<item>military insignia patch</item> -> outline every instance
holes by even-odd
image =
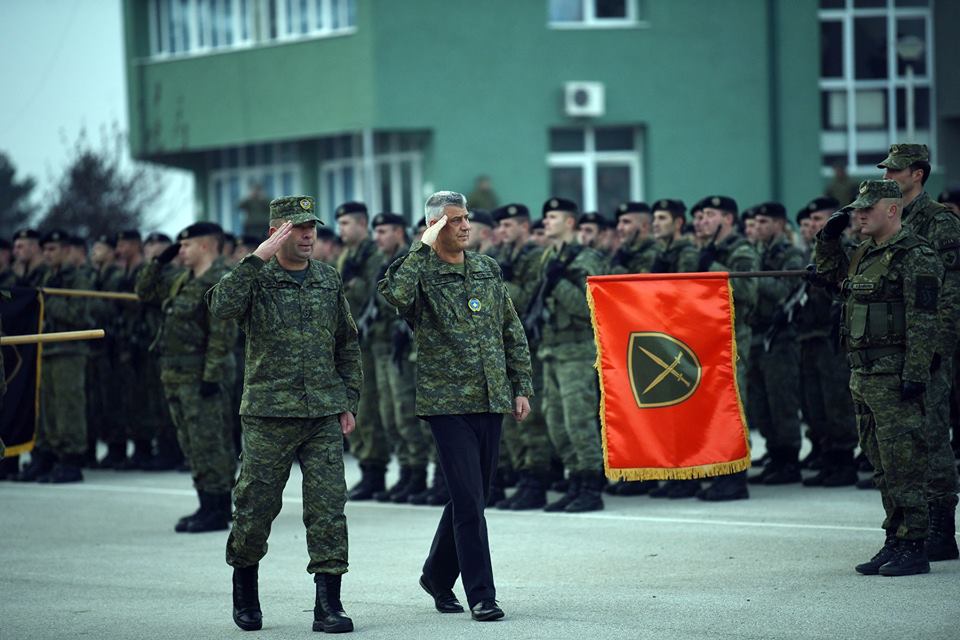
[[[936,311],[938,306],[938,297],[940,285],[939,280],[935,275],[918,275],[916,278],[916,284],[915,307],[917,310],[930,311]]]
[[[681,403],[693,395],[700,383],[702,375],[702,369],[699,359],[690,347],[676,338],[665,333],[653,332],[637,332],[631,334],[628,346],[628,368],[631,386],[635,400],[639,408],[665,407]]]
[[[305,199],[301,199],[299,203],[301,208],[305,211],[310,211],[312,207],[310,200]]]
[[[517,208],[513,206],[509,206],[511,207],[508,207],[507,212],[511,216],[516,214],[517,212]]]
[[[468,302],[468,306],[471,311],[476,312],[481,311],[481,301],[477,298],[471,298]]]
[[[713,207],[719,207],[721,204],[721,200],[720,198],[715,196],[711,199],[711,203]]]
[[[559,201],[555,199],[551,199],[553,200],[550,200],[549,205],[551,209],[556,209],[559,205]]]

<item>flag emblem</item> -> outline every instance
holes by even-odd
[[[694,394],[699,385],[702,374],[700,362],[695,353],[690,347],[675,337],[659,332],[635,332],[630,335],[627,360],[631,386],[636,403],[639,408],[664,407],[679,404]]]

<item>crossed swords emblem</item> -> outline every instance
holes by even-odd
[[[661,383],[666,378],[671,375],[688,388],[692,385],[681,373],[676,371],[684,353],[680,351],[670,365],[660,357],[640,345],[639,349],[651,360],[663,368],[663,369],[647,386],[640,395],[644,395]]]

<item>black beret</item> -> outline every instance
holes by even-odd
[[[242,246],[254,247],[258,247],[262,241],[261,237],[250,234],[245,234],[237,237],[238,244]],[[333,230],[325,229],[330,235],[334,235]],[[317,232],[319,238],[321,228],[323,227],[318,227]]]
[[[811,217],[812,212],[805,207],[797,212],[795,219],[798,224],[803,220]]]
[[[201,237],[222,234],[223,230],[217,223],[202,221],[190,225],[181,231],[177,236],[178,241],[191,238]]]
[[[316,232],[316,236],[318,240],[335,240],[338,236],[331,228],[327,227],[317,227]],[[253,244],[249,246],[259,246],[259,240]],[[244,244],[248,244],[245,241]],[[248,236],[245,236],[246,239]]]
[[[73,246],[86,248],[87,244],[86,239],[78,235],[71,235],[68,239],[69,244]]]
[[[542,214],[544,215],[549,211],[564,211],[575,215],[579,213],[579,208],[577,204],[571,200],[563,198],[554,197],[545,201],[542,207]]]
[[[345,215],[354,214],[359,214],[368,215],[368,209],[364,203],[353,201],[346,202],[337,207],[335,214],[336,219]]]
[[[394,213],[383,212],[376,215],[373,220],[372,225],[374,227],[385,225],[394,225],[403,227],[407,224],[402,216]]]
[[[832,197],[826,196],[822,196],[813,199],[803,208],[810,213],[823,210],[828,210],[832,212],[838,210],[841,206],[839,201]]]
[[[117,247],[115,237],[107,234],[101,234],[94,239],[94,243],[100,243],[105,244],[113,248]]]
[[[542,217],[541,219],[538,219],[531,224],[531,231],[540,229],[544,229],[544,225]]]
[[[682,200],[675,199],[659,199],[651,207],[653,211],[661,210],[670,212],[675,217],[683,218],[686,211],[686,207]]]
[[[237,237],[231,233],[221,231],[222,237],[224,242],[232,243],[235,245],[237,241]]]
[[[755,215],[779,219],[786,219],[787,215],[785,207],[781,204],[776,202],[765,202],[756,207]]]
[[[468,211],[468,220],[472,223],[477,223],[485,225],[491,228],[495,226],[495,222],[489,211],[482,209],[476,209]]]
[[[947,189],[940,194],[938,198],[938,202],[943,203],[949,203],[957,205],[960,205],[960,189]]]
[[[729,196],[717,195],[714,195],[705,197],[698,201],[693,210],[708,208],[712,208],[717,209],[731,213],[737,214],[739,209],[735,200]]]
[[[492,215],[495,221],[498,222],[508,218],[513,218],[522,217],[529,218],[529,210],[525,205],[517,203],[511,203],[493,210]]]
[[[135,229],[130,230],[126,230],[118,232],[117,237],[117,241],[124,240],[132,240],[141,241],[141,235],[139,231]]]
[[[152,232],[147,235],[144,242],[147,244],[154,243],[172,243],[171,238],[167,234],[160,232]]]
[[[650,206],[643,202],[632,201],[621,203],[617,208],[616,213],[616,219],[618,220],[623,215],[637,213],[650,213],[651,211]]]
[[[11,250],[12,248],[12,243],[4,238],[0,238],[0,250]]]
[[[746,208],[741,212],[740,216],[742,220],[753,219],[756,217],[759,206],[760,205]]]
[[[31,239],[40,240],[40,233],[33,229],[21,229],[15,233],[13,239]]]
[[[609,220],[607,219],[601,214],[597,212],[582,213],[577,222],[578,227],[585,223],[592,223],[597,225],[599,229],[609,228],[611,226]]]
[[[61,229],[54,229],[49,231],[42,237],[41,242],[42,245],[52,242],[69,243],[70,235]]]

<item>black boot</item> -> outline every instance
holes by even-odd
[[[399,477],[396,483],[390,487],[373,493],[373,499],[378,502],[388,502],[392,501],[393,495],[403,491],[410,479],[412,468],[401,466]]]
[[[395,503],[407,503],[412,496],[426,490],[427,486],[426,479],[427,473],[425,468],[410,468],[408,482],[391,496],[391,501]]]
[[[14,480],[18,482],[35,482],[38,478],[51,472],[56,461],[55,456],[50,452],[34,448],[31,454],[31,461],[15,476]]]
[[[206,509],[204,509],[204,501],[201,497],[201,508],[195,517],[188,522],[186,532],[197,533],[227,530],[229,526],[231,507],[231,496],[230,492],[218,493],[201,492],[206,495]]]
[[[798,450],[787,447],[771,449],[771,462],[766,469],[763,481],[763,485],[779,485],[800,483],[802,479],[798,457]]]
[[[602,497],[602,490],[606,483],[606,478],[602,472],[597,472],[593,473],[584,473],[581,481],[580,490],[576,498],[564,508],[564,512],[569,513],[577,513],[604,510],[604,503]]]
[[[647,494],[651,491],[657,489],[659,483],[656,481],[626,481],[619,485],[615,495],[626,496],[634,496]]]
[[[152,442],[148,439],[146,440],[135,440],[134,454],[128,459],[114,466],[114,470],[123,471],[144,470],[153,458]]]
[[[316,596],[314,614],[313,631],[329,633],[335,633],[350,632],[354,629],[352,621],[344,612],[340,597],[341,581],[342,575],[326,574],[316,574],[314,578],[316,586]]]
[[[667,480],[656,488],[648,492],[649,497],[657,499],[662,498],[667,498],[676,483],[681,482],[676,480]]]
[[[581,474],[571,472],[567,485],[567,492],[557,500],[546,505],[544,509],[545,512],[557,512],[564,511],[568,505],[572,503],[577,497],[580,490],[581,478]]]
[[[358,501],[371,500],[375,493],[385,490],[385,474],[386,470],[384,466],[372,464],[361,464],[362,478],[348,493],[348,499]]]
[[[0,458],[0,481],[15,480],[15,479],[19,472],[19,455],[4,458]]]
[[[855,571],[864,575],[878,575],[880,567],[884,565],[894,557],[896,550],[896,545],[897,541],[894,533],[888,531],[886,535],[885,542],[882,548],[867,562],[856,565]]]
[[[926,542],[926,551],[929,561],[941,561],[957,559],[960,555],[955,536],[955,505],[945,506],[937,506],[930,503],[929,508],[930,519],[928,535]]]
[[[886,577],[913,575],[929,573],[930,567],[924,546],[926,540],[920,539],[918,540],[898,540],[894,557],[879,568],[879,574]]]
[[[727,501],[745,499],[749,499],[749,492],[746,478],[747,474],[746,470],[741,472],[723,476],[721,476],[715,479],[710,486],[697,492],[696,497],[701,500],[708,501]]]
[[[509,506],[509,510],[517,511],[538,509],[542,508],[547,504],[547,500],[545,482],[545,477],[532,474],[529,474],[525,480],[525,486],[515,495],[514,499]]]
[[[82,454],[80,455],[66,455],[58,462],[54,466],[50,473],[41,476],[37,478],[37,483],[49,483],[56,484],[82,482],[83,478],[81,467],[83,458]]]
[[[416,505],[428,505],[433,504],[431,501],[434,496],[440,494],[446,495],[446,487],[442,472],[439,468],[435,466],[433,480],[431,486],[419,493],[410,496],[409,503]],[[442,503],[445,504],[446,500]]]
[[[700,490],[701,486],[699,480],[675,480],[667,493],[666,497],[671,500],[676,499],[682,499],[695,497]]]
[[[258,564],[249,567],[239,568],[234,567],[233,578],[233,619],[238,627],[247,631],[260,630],[262,626],[262,615],[258,595]]]
[[[822,478],[822,486],[828,488],[832,487],[851,486],[855,485],[858,480],[857,468],[854,460],[852,451],[836,451],[832,453],[833,470]]]
[[[804,469],[818,470],[822,469],[824,461],[824,452],[822,452],[820,444],[814,440],[812,444],[812,448],[808,454],[800,463],[801,468]]]
[[[191,514],[180,518],[175,525],[175,533],[187,532],[189,523],[197,517],[205,508],[205,503],[209,494],[198,490],[197,493],[199,504],[199,506],[197,510]]]
[[[165,438],[158,438],[157,443],[157,454],[143,465],[143,469],[149,471],[169,471],[177,469],[183,461],[183,454],[178,444],[175,439]]]
[[[493,478],[491,484],[486,502],[486,507],[491,507],[506,499],[505,489],[507,480],[506,476],[509,472],[505,469],[498,469]]]
[[[855,485],[857,489],[866,490],[879,490],[875,483],[872,474],[870,477],[862,479],[857,481]]]
[[[127,446],[126,441],[119,443],[108,443],[108,453],[98,463],[99,468],[104,469],[113,469],[126,462],[126,452]]]
[[[494,505],[494,507],[500,510],[509,510],[514,502],[521,498],[526,491],[529,480],[529,474],[522,471],[516,485],[516,489],[512,495],[501,500]]]
[[[447,485],[444,477],[442,471],[435,470],[434,483],[427,501],[427,504],[431,506],[445,506],[451,499]]]

